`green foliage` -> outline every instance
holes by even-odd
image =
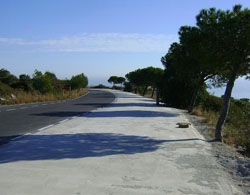
[[[249,99],[246,99],[246,98],[238,100],[231,98],[231,104],[227,119],[225,123],[224,131],[223,135],[225,143],[232,144],[238,147],[241,147],[245,153],[250,154],[250,119],[249,121],[250,115],[250,104]],[[218,116],[223,104],[223,97],[218,97],[210,95],[208,95],[201,103],[200,105],[204,113],[210,113],[209,118],[219,117]]]
[[[168,106],[179,108],[187,108],[190,102],[191,97],[195,87],[195,83],[193,79],[191,78],[183,77],[182,79],[178,77],[174,77],[172,70],[172,71],[165,72],[160,88],[160,96],[163,102]],[[206,90],[206,86],[204,83],[201,89],[197,99],[198,103],[202,100],[207,93]]]
[[[122,85],[125,81],[125,78],[123,77],[118,77],[117,79],[117,83]]]
[[[118,78],[117,76],[110,76],[110,78],[108,80],[109,83],[113,83],[113,85],[117,84]]]
[[[123,77],[114,76],[110,76],[110,78],[108,80],[109,83],[113,83],[113,88],[115,84],[121,84],[121,85],[125,82],[125,78]]]
[[[99,84],[99,85],[91,87],[92,88],[98,88],[96,89],[101,88],[105,89],[109,89],[111,88],[102,84]]]
[[[122,90],[125,89],[121,86],[113,86],[112,89],[118,90]]]
[[[220,114],[216,127],[215,140],[222,140],[222,127],[227,118],[228,113],[230,104],[230,99],[235,80],[240,76],[244,76],[249,74],[250,68],[250,61],[249,57],[250,49],[250,9],[247,8],[243,10],[241,5],[235,5],[232,11],[228,10],[224,11],[213,8],[207,9],[202,10],[197,17],[197,25],[201,32],[203,36],[207,37],[207,44],[203,46],[206,47],[207,52],[205,53],[208,59],[213,59],[217,68],[219,74],[227,79],[226,91],[225,90],[223,107]]]
[[[160,83],[160,94],[161,98],[166,105],[174,107],[183,108],[187,108],[190,103],[192,97],[195,90],[198,85],[200,93],[195,94],[198,96],[198,100],[202,98],[206,93],[206,85],[204,82],[203,77],[198,70],[199,64],[192,57],[188,56],[186,48],[181,45],[177,43],[173,43],[170,48],[167,54],[162,58],[162,62],[165,67],[165,70],[163,78]],[[202,83],[201,81],[202,78]]]
[[[5,96],[9,95],[15,91],[15,90],[28,92],[32,92],[44,94],[49,93],[55,93],[53,94],[61,93],[63,87],[68,86],[72,86],[73,89],[77,89],[81,88],[86,87],[88,83],[88,79],[87,78],[83,73],[75,76],[72,76],[71,80],[59,80],[54,73],[47,71],[43,74],[41,71],[35,70],[33,76],[32,74],[32,79],[29,75],[23,74],[19,75],[19,78],[11,74],[8,70],[2,69],[0,71],[0,95]]]
[[[211,110],[215,112],[220,112],[221,109],[223,104],[223,100],[222,98],[210,95],[207,95],[206,97],[201,103],[202,106],[205,111],[209,111]]]
[[[131,92],[133,91],[133,88],[130,82],[125,82],[124,85],[124,91]]]
[[[70,84],[73,90],[74,89],[78,89],[87,87],[88,83],[88,78],[82,73],[75,76],[72,76],[71,81],[70,79]]]
[[[33,85],[34,89],[38,91],[43,94],[52,92],[53,90],[52,82],[51,79],[41,72],[37,70],[36,69],[33,75]]]
[[[11,87],[15,87],[15,85],[17,84],[18,78],[17,80],[16,76],[12,75],[9,71],[4,69],[0,69],[0,81],[5,84]]]
[[[12,93],[13,93],[14,89],[13,91],[13,88],[12,88],[6,84],[1,82],[0,80],[0,97],[4,97]]]
[[[145,94],[146,91],[149,86],[153,87],[151,88],[156,88],[163,75],[163,70],[159,68],[156,68],[151,66],[146,68],[140,69],[138,69],[134,71],[127,73],[125,77],[126,77],[128,81],[125,85],[126,85],[126,90],[131,90],[131,87],[136,93],[138,92],[141,94]],[[128,83],[129,81],[129,85]]]
[[[25,91],[32,91],[33,89],[32,85],[32,81],[29,75],[22,74],[19,76],[19,80],[17,85],[18,87],[19,88]]]

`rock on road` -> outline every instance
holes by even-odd
[[[211,147],[193,127],[181,128],[176,127],[177,122],[187,121],[182,110],[158,106],[150,99],[123,92],[107,90],[116,96],[116,100],[107,106],[82,115],[49,128],[22,137],[0,147],[0,184],[1,194],[8,195],[81,195],[142,195],[189,194],[212,195],[219,194],[223,195],[242,194],[233,183],[229,176],[217,163],[211,153]]]

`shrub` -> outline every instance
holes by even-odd
[[[231,104],[227,119],[225,123],[223,139],[226,143],[234,145],[243,149],[245,153],[250,154],[250,103],[248,99],[236,100],[232,98],[231,100]],[[201,106],[195,108],[193,113],[197,115],[201,115],[205,118],[208,123],[215,125],[218,119],[219,113],[223,103],[223,98],[221,98],[209,95],[201,105]]]
[[[88,78],[82,73],[83,74],[79,74],[75,76],[72,76],[71,81],[70,79],[70,84],[73,90],[74,89],[78,89],[87,87],[88,83]]]
[[[0,97],[3,96],[5,97],[6,96],[12,93],[13,93],[14,89],[13,91],[13,88],[12,88],[6,84],[5,84],[0,81]]]
[[[207,111],[210,110],[214,111],[215,112],[219,112],[221,109],[223,104],[223,100],[222,98],[211,95],[207,95],[205,99],[203,99],[205,100],[201,102],[202,106],[203,109]]]
[[[91,87],[92,88],[104,88],[109,89],[111,88],[102,84],[99,84],[99,85]]]

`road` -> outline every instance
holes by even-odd
[[[180,128],[176,127],[176,122],[188,121],[183,110],[155,105],[152,99],[142,97],[129,93],[112,90],[104,90],[109,98],[117,97],[112,103],[94,110],[88,113],[60,123],[11,141],[5,145],[0,146],[0,184],[1,194],[8,195],[94,195],[184,195],[194,194],[199,195],[240,195],[244,194],[232,180],[230,175],[218,164],[212,152],[212,145],[203,138],[193,126],[186,128]],[[59,116],[65,117],[65,114],[57,114],[63,112],[79,112],[66,109],[60,110],[56,109],[52,111],[41,111],[39,115],[51,118]],[[92,94],[95,99],[103,98],[102,92],[96,91]],[[76,107],[86,106],[85,103],[77,103]],[[96,106],[99,101],[93,100],[92,106]]]
[[[0,106],[0,145],[7,142],[11,139],[29,132],[45,128],[55,124],[75,117],[91,111],[99,107],[103,106],[112,102],[115,98],[113,94],[109,92],[105,91],[95,90],[89,90],[88,94],[77,99],[52,102],[29,104],[18,105],[8,106]]]

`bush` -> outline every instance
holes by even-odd
[[[92,88],[102,88],[109,89],[111,88],[102,84],[99,84],[99,85],[91,87]]]
[[[133,88],[130,82],[125,82],[124,85],[124,91],[131,92],[133,91]]]
[[[215,112],[220,112],[221,109],[223,104],[223,100],[222,98],[211,95],[207,95],[205,99],[203,99],[205,100],[201,102],[202,106],[203,109],[207,111],[211,110]]]
[[[112,89],[121,90],[123,90],[123,87],[119,86],[113,86]]]
[[[71,81],[70,79],[70,84],[73,90],[74,89],[78,89],[87,87],[88,83],[88,78],[82,73],[83,74],[79,74],[75,76],[72,76]]]
[[[250,154],[250,103],[248,99],[236,100],[232,98],[231,101],[230,107],[227,119],[224,126],[224,132],[223,139],[226,143],[234,145],[243,149],[245,153]],[[207,122],[212,123],[210,124],[216,125],[216,123],[218,119],[218,114],[221,109],[223,102],[223,98],[218,97],[210,95],[209,95],[201,105],[201,110],[200,108],[196,108],[194,113],[197,114],[197,109],[199,112],[199,114],[205,117]]]
[[[5,84],[0,81],[0,97],[3,96],[4,97],[12,93],[13,93],[14,89],[13,91],[13,88],[12,88],[6,84]]]
[[[179,108],[186,109],[190,103],[196,84],[194,80],[186,80],[186,78],[177,78],[171,77],[166,74],[163,79],[160,83],[159,85],[160,91],[160,97],[164,103],[168,106]],[[206,90],[206,84],[203,84],[203,85],[199,92],[197,99],[196,104],[199,104],[208,94]]]

